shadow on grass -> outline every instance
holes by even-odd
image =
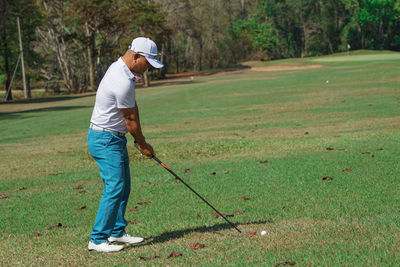
[[[164,86],[175,85],[179,85],[190,84],[199,83],[198,81],[186,80],[170,80],[172,81],[164,80],[159,80],[161,81],[156,81],[152,82],[151,86],[150,87]],[[144,85],[138,85],[137,88],[145,89],[147,88],[142,86]]]
[[[25,110],[21,111],[9,112],[0,112],[0,120],[10,119],[14,119],[18,118],[22,116],[22,114],[38,112],[44,112],[63,111],[72,110],[76,109],[87,108],[90,106],[60,106],[56,107],[52,107],[33,109]],[[33,117],[31,116],[24,116],[24,118]]]
[[[165,232],[158,236],[146,238],[145,243],[138,245],[133,245],[128,247],[139,247],[157,244],[158,243],[163,243],[172,240],[181,238],[187,234],[195,232],[203,233],[208,232],[213,232],[217,233],[218,231],[228,229],[232,229],[235,233],[236,231],[230,224],[226,223],[218,224],[211,226],[203,226],[199,227],[173,231],[169,232]],[[250,222],[246,223],[235,224],[235,226],[246,225],[253,225],[260,224],[271,223],[272,221],[261,220],[261,221]],[[244,234],[243,230],[241,234]]]
[[[95,93],[87,93],[89,94],[79,95],[74,95],[56,96],[44,97],[28,99],[16,100],[5,102],[0,102],[0,105],[7,104],[26,104],[39,103],[54,102],[59,101],[70,100],[88,97],[95,95]]]

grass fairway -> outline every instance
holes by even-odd
[[[107,266],[146,265],[195,265],[214,266],[250,264],[272,266],[286,262],[295,262],[297,266],[400,266],[400,109],[400,59],[397,53],[392,53],[394,60],[385,51],[383,60],[378,60],[380,52],[366,54],[367,60],[318,60],[319,68],[272,71],[243,70],[171,82],[167,85],[138,90],[137,95],[145,135],[160,158],[190,185],[225,214],[242,211],[229,218],[245,233],[257,231],[257,235],[245,239],[220,218],[212,217],[212,210],[156,163],[138,155],[129,139],[133,185],[128,209],[138,206],[138,211],[126,211],[127,220],[138,222],[127,225],[127,232],[147,238],[144,244],[127,248],[122,253],[106,254],[88,253],[87,244],[103,189],[97,166],[88,153],[86,135],[95,96],[63,97],[0,105],[0,193],[8,196],[0,201],[0,266],[29,265]],[[314,65],[316,58],[286,60],[264,63],[265,67],[281,65]],[[172,250],[184,255],[177,258],[166,258]],[[205,244],[204,248],[194,250],[189,247],[195,243]],[[150,205],[137,205],[141,201],[151,201]],[[63,227],[46,228],[60,222]],[[266,230],[268,234],[261,237],[260,230]],[[321,180],[326,175],[334,179]],[[81,183],[83,189],[73,189]],[[139,257],[156,257],[147,260]],[[42,234],[38,238],[33,232]]]

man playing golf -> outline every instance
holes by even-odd
[[[127,141],[125,135],[129,132],[134,138],[141,153],[150,158],[154,155],[153,147],[145,141],[141,128],[138,109],[135,99],[136,76],[145,72],[151,65],[155,68],[162,68],[163,64],[155,58],[157,54],[157,46],[151,39],[140,37],[133,40],[131,45],[124,55],[111,65],[102,79],[97,91],[95,104],[88,133],[87,140],[90,153],[98,165],[105,187],[101,200],[88,247],[89,251],[106,252],[121,251],[125,246],[111,244],[114,242],[132,244],[143,242],[143,238],[130,236],[124,231],[127,224],[124,216],[131,188],[131,181],[127,148]]]

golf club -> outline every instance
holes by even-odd
[[[180,181],[188,188],[193,192],[202,200],[222,217],[232,226],[240,233],[242,233],[239,229],[222,214],[215,208],[206,200],[193,189],[184,181],[176,174],[169,168],[160,160],[154,155],[151,157],[157,162],[165,169],[169,172],[177,179]],[[138,149],[138,145],[135,143],[136,148]]]

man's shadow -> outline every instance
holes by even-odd
[[[193,228],[189,228],[181,230],[177,230],[169,232],[165,232],[158,236],[149,237],[145,239],[144,243],[137,245],[132,245],[128,247],[140,247],[157,244],[158,243],[163,243],[174,239],[178,239],[189,233],[197,232],[202,233],[207,232],[211,232],[218,233],[218,231],[232,228],[231,229],[236,232],[236,231],[230,224],[226,223],[218,224],[211,226],[204,226]],[[263,221],[258,221],[245,223],[241,223],[240,225],[255,225],[269,223],[273,223],[273,220],[261,220]],[[239,224],[234,224],[236,226]],[[243,235],[243,230],[242,233]]]

